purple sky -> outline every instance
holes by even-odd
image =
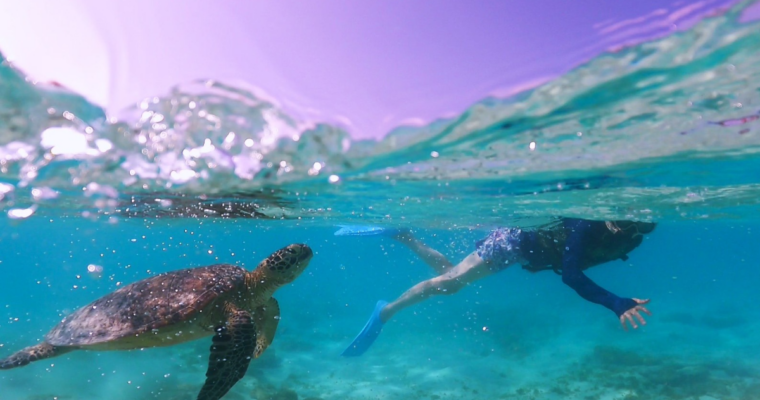
[[[0,0],[0,49],[21,68],[40,80],[55,79],[115,112],[148,96],[165,94],[172,85],[201,78],[243,81],[261,88],[299,114],[316,120],[339,121],[357,137],[379,137],[401,123],[418,123],[460,112],[476,101],[492,93],[503,95],[519,87],[555,76],[615,44],[660,35],[689,25],[693,20],[729,0],[682,1],[673,3],[660,0],[513,0],[505,1],[415,0],[352,1],[348,0],[155,1],[151,0],[74,0],[63,2]]]

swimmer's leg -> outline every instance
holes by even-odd
[[[434,270],[439,275],[444,274],[451,270],[454,266],[444,255],[413,236],[409,230],[398,230],[400,231],[391,237],[407,247],[421,259],[426,264]]]
[[[391,228],[379,226],[363,225],[340,225],[340,229],[333,234],[337,236],[386,236],[394,239],[406,246],[420,258],[423,262],[429,266],[439,275],[446,273],[453,268],[453,264],[442,254],[424,243],[412,235],[411,230],[404,228]]]
[[[388,304],[380,313],[380,317],[383,322],[387,321],[393,317],[396,313],[408,307],[424,301],[433,296],[440,295],[450,295],[456,293],[468,284],[484,277],[492,274],[488,264],[475,253],[472,253],[459,264],[445,273],[434,278],[420,282],[405,292],[394,301]]]
[[[477,254],[473,253],[447,273],[419,283],[408,290],[392,303],[387,303],[383,301],[378,302],[370,318],[354,341],[343,351],[342,356],[358,356],[367,351],[378,337],[385,322],[402,309],[421,302],[432,296],[454,294],[469,283],[491,274],[489,267]]]

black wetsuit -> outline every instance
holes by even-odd
[[[654,224],[629,221],[596,221],[567,218],[562,218],[560,223],[548,229],[541,229],[533,231],[522,231],[520,235],[519,250],[525,262],[523,268],[533,271],[551,269],[562,275],[563,282],[572,288],[584,299],[604,306],[619,316],[636,305],[634,300],[620,297],[600,287],[583,274],[584,269],[618,259],[627,260],[627,254],[642,243],[644,233],[650,233],[654,228]]]

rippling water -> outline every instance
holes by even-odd
[[[603,54],[559,78],[510,98],[485,98],[458,116],[419,127],[399,127],[379,141],[354,141],[342,127],[299,120],[286,114],[274,99],[256,91],[215,81],[199,81],[177,86],[166,96],[146,99],[116,118],[105,119],[103,110],[64,88],[34,83],[5,61],[0,70],[0,171],[2,207],[12,218],[52,210],[112,217],[143,215],[180,216],[186,215],[309,219],[328,222],[354,220],[425,225],[471,225],[550,214],[602,217],[673,219],[754,217],[760,201],[760,146],[758,90],[760,86],[760,32],[757,23],[738,23],[741,7],[701,22],[687,32]]]

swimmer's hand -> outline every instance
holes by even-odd
[[[646,321],[640,313],[643,312],[650,316],[652,315],[650,311],[642,305],[649,303],[650,299],[645,299],[643,300],[635,298],[631,299],[638,304],[636,306],[628,310],[620,316],[620,322],[625,331],[629,328],[626,323],[627,320],[635,330],[639,327],[636,322],[637,319],[642,325],[646,325]]]

